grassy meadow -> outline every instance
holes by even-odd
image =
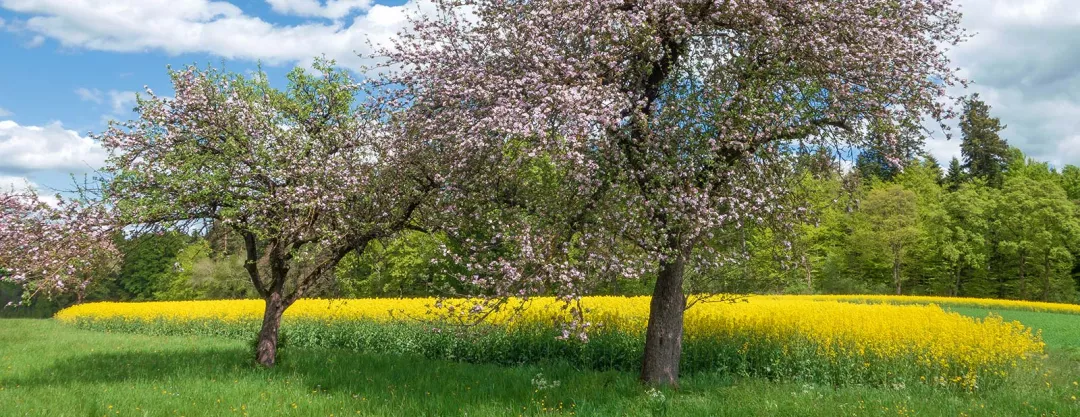
[[[703,369],[685,376],[679,389],[650,390],[638,384],[631,370],[594,370],[571,361],[547,359],[512,366],[433,359],[417,354],[375,354],[350,349],[284,346],[278,367],[270,370],[254,367],[247,341],[223,336],[167,335],[81,329],[58,320],[0,319],[0,416],[274,416],[512,416],[516,415],[651,416],[975,416],[1080,415],[1080,315],[993,309],[993,313],[1041,331],[1047,354],[1036,368],[1016,368],[1001,384],[972,391],[953,386],[927,384],[827,383]],[[972,317],[987,317],[991,309],[951,306],[946,309]]]

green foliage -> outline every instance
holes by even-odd
[[[797,238],[789,248],[769,239],[769,230],[753,230],[746,240],[754,252],[747,260],[730,266],[728,270],[746,270],[743,275],[765,280],[769,292],[890,293],[923,294],[1032,299],[1065,302],[1078,302],[1077,283],[1080,276],[1080,211],[1069,190],[1080,183],[1080,169],[1070,166],[1058,173],[1047,164],[1030,160],[1012,147],[1001,160],[1009,161],[996,188],[980,176],[968,175],[955,159],[944,178],[932,158],[911,161],[889,181],[873,178],[866,182],[861,172],[806,176],[801,188],[806,190],[807,206],[814,214],[812,223],[801,224]],[[793,260],[785,266],[780,259]]]
[[[923,236],[919,219],[917,194],[898,184],[894,184],[886,187],[873,189],[868,195],[853,223],[855,227],[852,236],[852,242],[866,250],[866,259],[872,263],[874,269],[881,270],[888,269],[896,294],[902,294],[902,284],[905,278],[903,268],[912,251],[910,247],[916,245]]]
[[[22,295],[23,291],[21,287],[13,283],[0,281],[0,318],[46,318],[50,317],[69,303],[63,303],[59,300],[35,299],[28,305],[18,305],[23,299]]]
[[[123,260],[116,280],[128,299],[142,301],[158,299],[156,295],[168,287],[177,267],[177,255],[192,238],[177,232],[142,234],[129,239],[121,239],[117,244],[123,254]]]
[[[1080,203],[1080,167],[1073,165],[1067,165],[1062,169],[1060,179],[1061,185],[1070,200]]]
[[[862,178],[868,181],[875,180],[886,181],[890,181],[902,170],[887,159],[885,152],[875,149],[869,149],[860,153],[856,159],[855,169]]]
[[[964,166],[972,177],[983,179],[989,186],[998,187],[1002,185],[1004,172],[1009,161],[1009,149],[1006,141],[999,136],[999,132],[1005,128],[998,118],[990,116],[990,106],[981,100],[977,93],[965,100],[960,120],[960,126],[962,135],[961,150],[964,160]]]
[[[258,294],[250,281],[250,277],[244,267],[244,258],[235,254],[214,252],[208,241],[201,239],[183,248],[175,259],[177,267],[168,287],[157,295],[158,300],[215,299],[258,298]]]
[[[1004,266],[1016,272],[1016,279],[1011,284],[1011,291],[1023,299],[1035,298],[1046,301],[1075,301],[1075,283],[1069,277],[1073,264],[1072,251],[1076,251],[1080,240],[1080,224],[1076,217],[1076,206],[1069,201],[1064,190],[1054,180],[1016,176],[1011,176],[1006,181],[1002,194],[1002,200],[998,214],[1001,231],[1000,247],[1003,254],[1012,259]]]
[[[451,244],[445,236],[412,231],[405,231],[395,237],[371,242],[362,254],[350,253],[339,263],[335,272],[338,288],[336,295],[350,298],[424,296],[457,294],[465,291],[458,279],[459,269],[444,253],[443,248]]]
[[[932,237],[935,247],[940,249],[943,272],[937,286],[938,292],[956,296],[987,296],[990,290],[986,281],[986,267],[989,260],[989,233],[997,190],[977,184],[963,184],[955,192],[944,194],[943,207],[946,217],[940,233]]]
[[[949,192],[956,192],[961,185],[968,180],[967,175],[964,171],[959,160],[954,156],[950,161],[947,173],[943,179],[944,185]]]

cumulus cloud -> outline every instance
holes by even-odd
[[[27,172],[51,170],[73,172],[82,172],[102,166],[107,155],[105,150],[91,138],[82,136],[72,130],[65,129],[60,122],[56,122],[43,126],[22,126],[13,121],[0,121],[0,155],[5,155],[0,160],[0,171],[9,172]]]
[[[92,102],[98,104],[104,104],[107,102],[110,107],[110,114],[103,116],[103,120],[107,121],[116,116],[124,115],[131,111],[134,107],[137,99],[137,93],[133,91],[125,91],[111,90],[104,92],[98,89],[79,88],[74,91],[82,101]]]
[[[100,104],[103,102],[103,95],[101,91],[97,89],[79,88],[75,90],[75,94],[79,96],[82,101],[88,101]]]
[[[24,190],[28,188],[36,189],[39,187],[27,177],[19,176],[0,175],[0,192],[16,190]]]
[[[43,45],[45,41],[45,37],[41,35],[36,35],[31,38],[31,40],[25,43],[25,46],[29,48],[35,48]]]
[[[960,0],[964,16],[963,25],[976,36],[956,48],[951,55],[963,75],[975,82],[968,91],[953,91],[960,94],[978,93],[992,108],[992,114],[1000,118],[1007,127],[1001,135],[1029,156],[1060,166],[1066,164],[1080,164],[1080,141],[1077,137],[1080,132],[1080,16],[1074,0],[1011,1],[1007,0]],[[953,131],[958,136],[951,141],[933,140],[927,143],[928,150],[946,164],[948,155],[959,155],[958,129]]]
[[[361,11],[369,9],[372,5],[372,0],[327,0],[324,2],[317,0],[266,0],[270,5],[273,11],[287,15],[292,15],[306,17],[319,17],[331,19],[341,19],[356,11]]]
[[[304,66],[315,55],[323,54],[348,67],[358,69],[366,62],[355,53],[372,53],[369,41],[385,45],[406,23],[406,14],[431,12],[431,0],[411,0],[400,6],[379,5],[370,0],[265,0],[277,14],[316,19],[292,24],[277,24],[247,13],[238,6],[245,3],[231,0],[0,0],[0,7],[15,13],[15,21],[6,24],[29,34],[56,41],[61,47],[116,52],[162,51],[169,54],[206,53],[229,59],[261,60],[270,64],[299,63]],[[951,56],[963,75],[976,82],[969,91],[953,90],[954,94],[980,93],[1007,126],[1004,136],[1031,156],[1057,164],[1080,163],[1078,152],[1063,148],[1076,143],[1074,137],[1080,130],[1080,16],[1073,0],[958,0],[965,14],[962,24],[977,36],[951,51]],[[958,137],[946,142],[940,133],[927,143],[927,149],[943,162],[958,154]],[[121,108],[112,97],[99,91],[86,100]]]
[[[341,19],[332,22],[310,21],[292,25],[282,25],[271,23],[246,13],[234,4],[226,1],[188,0],[0,0],[0,7],[29,16],[21,25],[23,30],[55,40],[65,47],[118,52],[141,52],[159,50],[169,54],[207,53],[230,59],[262,60],[271,64],[306,61],[321,53],[350,68],[359,68],[364,62],[356,53],[372,53],[369,43],[384,44],[402,28],[407,14],[431,9],[428,0],[412,0],[401,6],[372,5],[368,0],[331,0],[325,3],[315,0],[268,0],[273,9],[281,13],[312,17],[343,18],[360,9],[367,13],[353,17],[349,23]]]
[[[960,139],[957,132],[952,139],[947,139],[942,135],[937,135],[927,138],[924,146],[924,150],[935,158],[942,166],[947,166],[952,158],[962,159],[960,148]]]
[[[16,176],[0,175],[0,192],[9,191],[22,192],[20,191],[33,190],[38,194],[38,198],[43,202],[51,206],[55,207],[59,206],[59,200],[56,196],[56,191],[45,189],[38,184],[26,177],[20,176]]]
[[[0,117],[6,117],[11,116],[14,114],[8,110],[4,108],[0,107]]]
[[[136,92],[132,91],[119,91],[111,90],[108,94],[112,108],[112,112],[117,115],[126,113],[132,110],[136,102]]]

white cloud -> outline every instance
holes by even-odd
[[[233,59],[262,60],[271,64],[306,61],[322,53],[348,67],[359,68],[364,62],[356,53],[372,53],[368,41],[383,45],[404,26],[406,13],[432,9],[429,0],[412,0],[401,6],[370,4],[365,0],[334,0],[324,5],[312,0],[269,0],[276,10],[308,16],[343,17],[355,10],[366,10],[365,14],[354,17],[350,21],[308,22],[292,25],[273,24],[243,12],[239,7],[229,2],[205,0],[0,0],[0,7],[29,16],[21,25],[24,30],[56,40],[62,47],[121,52],[143,52],[157,49],[169,54],[206,53]]]
[[[1059,161],[1055,164],[1061,165],[1060,160],[1071,161],[1080,161],[1080,134],[1076,134],[1071,136],[1057,144],[1057,154],[1059,157]]]
[[[59,200],[56,196],[56,191],[45,190],[38,184],[26,177],[20,176],[14,176],[0,175],[0,192],[9,191],[14,191],[18,192],[22,191],[31,190],[35,191],[41,201],[51,206],[55,207],[59,207]]]
[[[5,155],[0,161],[0,171],[28,172],[33,171],[54,170],[74,172],[82,172],[102,166],[106,157],[106,152],[97,142],[74,131],[65,129],[58,121],[44,126],[21,126],[13,121],[0,121],[0,155]]]
[[[133,108],[136,102],[136,92],[132,91],[118,91],[112,90],[108,92],[111,104],[113,113],[118,115],[130,112]]]
[[[377,5],[370,0],[265,0],[276,13],[320,19],[285,25],[269,22],[242,10],[239,1],[205,0],[0,0],[0,6],[16,14],[19,31],[56,41],[61,47],[118,52],[162,51],[169,54],[206,53],[229,59],[261,60],[269,64],[298,63],[306,66],[314,56],[323,54],[354,70],[366,62],[355,53],[372,53],[368,41],[385,45],[406,23],[405,14],[431,12],[431,0],[410,0],[402,6]],[[1059,163],[1080,163],[1080,154],[1060,151],[1080,130],[1080,8],[1075,7],[1075,0],[959,0],[965,15],[962,25],[977,36],[949,53],[964,75],[976,82],[969,91],[952,90],[955,95],[979,92],[1008,127],[1002,135],[1033,158]],[[959,137],[947,142],[939,132],[926,146],[943,163],[957,153]],[[113,97],[99,91],[96,99],[85,100],[122,109],[126,103],[117,104]]]
[[[6,117],[11,116],[14,114],[8,110],[4,108],[0,107],[0,117]]]
[[[115,116],[124,115],[132,110],[136,102],[136,92],[132,91],[126,91],[110,90],[103,92],[98,89],[91,89],[82,87],[75,90],[76,95],[78,95],[82,101],[92,102],[98,104],[105,104],[107,100],[111,110],[111,114],[105,115],[102,119],[107,121]]]
[[[36,189],[38,186],[26,177],[18,176],[14,176],[0,175],[0,192],[15,190],[24,190],[28,188]]]
[[[951,159],[955,157],[962,160],[960,149],[960,139],[955,133],[952,139],[947,139],[942,135],[938,135],[928,138],[924,145],[924,150],[934,157],[941,166],[947,167]]]
[[[1044,0],[1022,1],[996,0],[960,0],[964,17],[962,25],[976,36],[950,53],[961,74],[975,82],[968,91],[954,90],[955,94],[979,93],[982,99],[992,106],[992,115],[999,118],[1007,127],[1001,135],[1029,156],[1055,165],[1080,164],[1080,140],[1077,136],[1080,131],[1080,11],[1074,0]],[[947,163],[946,155],[959,155],[959,130],[953,129],[954,139],[945,143],[944,139],[927,141],[927,149],[943,163]]]
[[[79,88],[75,90],[75,94],[79,96],[82,101],[87,101],[94,102],[100,104],[103,102],[103,96],[101,90],[96,89]]]
[[[356,11],[361,11],[368,10],[372,5],[372,0],[266,0],[270,5],[273,11],[281,14],[308,17],[319,17],[331,19],[341,19]]]

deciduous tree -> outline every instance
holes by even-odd
[[[791,206],[786,188],[793,150],[848,145],[886,149],[890,155],[905,156],[919,141],[918,131],[925,118],[943,118],[950,112],[940,99],[957,80],[945,51],[965,36],[958,27],[960,16],[949,0],[726,1],[696,0],[558,0],[523,2],[488,0],[438,0],[433,15],[415,18],[389,51],[387,82],[401,87],[393,101],[424,114],[413,127],[423,135],[452,138],[469,150],[458,163],[491,168],[486,199],[520,215],[490,219],[502,233],[493,235],[492,244],[513,240],[519,249],[494,259],[471,262],[480,283],[500,287],[500,292],[555,291],[571,299],[587,287],[587,278],[601,274],[643,275],[642,265],[650,265],[656,276],[641,375],[647,383],[676,384],[680,370],[685,273],[724,264],[726,249],[703,244],[716,230],[735,230],[757,222],[791,223],[802,211]],[[520,172],[540,159],[551,166],[549,178],[561,184],[551,193],[498,195],[500,190],[519,190],[505,172]]]
[[[1077,247],[1080,227],[1075,216],[1075,206],[1067,197],[1063,189],[1050,179],[1041,180],[1019,176],[1012,176],[1006,180],[998,213],[1002,229],[1002,252],[1010,258],[1016,275],[1017,283],[1014,294],[1022,299],[1037,298],[1045,301],[1049,299],[1051,291],[1059,280],[1069,283],[1068,292],[1072,292],[1071,280],[1067,279],[1072,268],[1073,258],[1070,251]]]
[[[905,277],[903,269],[913,246],[923,237],[919,226],[918,198],[915,193],[896,184],[872,190],[860,206],[860,220],[864,225],[862,233],[856,233],[855,240],[863,247],[876,248],[874,253],[886,259],[891,269],[891,279],[896,295],[901,295]]]
[[[252,284],[267,305],[257,344],[257,361],[264,366],[274,366],[281,315],[292,303],[333,277],[334,265],[352,250],[362,251],[368,243],[408,227],[414,216],[439,184],[422,165],[437,156],[423,140],[406,140],[375,107],[355,106],[359,85],[331,62],[319,60],[314,65],[318,75],[297,68],[289,74],[287,89],[276,90],[264,74],[245,76],[191,67],[171,72],[175,98],[161,97],[148,89],[138,102],[139,120],[114,124],[98,137],[111,154],[105,171],[112,176],[106,195],[120,212],[122,222],[155,228],[178,229],[210,223],[230,229],[244,241],[244,266]]]
[[[103,205],[82,198],[66,198],[57,194],[55,204],[46,204],[34,190],[17,191],[0,191],[0,271],[0,279],[14,283],[23,288],[23,301],[27,302],[36,297],[49,297],[63,293],[74,293],[76,303],[81,302],[94,280],[108,275],[118,264],[118,254],[112,240],[114,229],[111,212]]]

